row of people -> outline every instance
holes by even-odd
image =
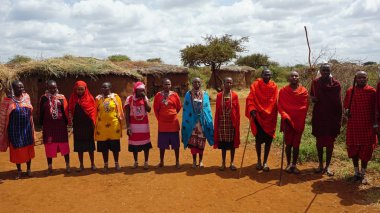
[[[139,81],[134,85],[133,94],[127,98],[123,107],[120,97],[111,91],[111,84],[107,82],[102,85],[102,94],[95,98],[91,95],[85,82],[81,81],[76,82],[68,103],[63,95],[59,94],[56,82],[48,81],[47,92],[41,98],[39,108],[39,119],[43,129],[43,137],[48,165],[48,173],[52,172],[52,158],[56,157],[58,152],[65,156],[66,170],[70,173],[69,147],[67,125],[73,126],[74,150],[78,155],[80,164],[79,171],[84,170],[83,153],[89,152],[92,170],[96,169],[94,162],[95,141],[97,141],[97,150],[103,154],[104,170],[108,171],[108,156],[109,150],[113,152],[116,171],[121,169],[118,161],[120,149],[120,139],[122,135],[122,121],[125,117],[129,139],[128,150],[133,153],[135,162],[133,168],[138,168],[138,152],[144,151],[144,169],[148,168],[149,151],[152,147],[147,113],[151,111],[150,103],[145,94],[145,85]],[[321,77],[313,81],[310,92],[299,83],[299,75],[296,71],[291,72],[288,85],[278,91],[277,85],[271,80],[272,74],[267,68],[262,72],[262,76],[252,84],[246,102],[246,115],[250,120],[250,128],[256,139],[257,164],[256,169],[266,171],[270,170],[267,162],[272,142],[275,135],[278,111],[281,116],[281,127],[286,145],[287,173],[300,173],[296,166],[301,139],[309,104],[309,95],[314,105],[312,123],[313,133],[316,137],[318,154],[320,164],[316,171],[330,176],[334,173],[329,169],[335,139],[340,132],[342,112],[341,89],[340,84],[331,75],[331,68],[327,63],[321,66]],[[189,147],[193,158],[193,167],[203,167],[203,153],[206,143],[222,150],[222,161],[221,170],[226,169],[226,151],[231,150],[230,170],[236,170],[234,159],[235,150],[240,145],[240,107],[237,93],[231,90],[233,83],[232,78],[224,78],[224,90],[216,96],[216,109],[213,123],[209,95],[201,89],[201,80],[195,77],[192,81],[192,89],[186,93],[183,108],[183,116],[181,128],[177,116],[182,107],[179,95],[170,90],[172,84],[168,78],[163,81],[163,90],[155,95],[153,107],[158,123],[158,147],[160,151],[160,167],[164,166],[164,158],[165,150],[170,148],[174,149],[176,160],[176,167],[179,168],[180,128],[184,148]],[[376,91],[367,84],[367,73],[358,71],[356,78],[357,85],[347,91],[344,107],[350,111],[347,127],[347,141],[349,157],[353,159],[356,179],[366,182],[365,175],[366,166],[372,154],[376,135],[372,125],[377,123],[374,114],[375,107],[371,107],[376,99]],[[9,145],[11,162],[16,163],[18,172],[17,178],[21,177],[21,163],[27,163],[27,175],[31,174],[30,166],[34,153],[34,127],[32,117],[32,108],[29,97],[24,91],[22,82],[16,81],[12,83],[13,95],[4,99],[0,109],[0,150],[5,152]],[[326,167],[323,166],[323,147],[326,147]],[[261,159],[261,144],[265,144],[263,163]],[[362,169],[359,173],[358,159],[362,159]],[[359,134],[356,130],[363,130]],[[199,164],[196,160],[199,155]]]

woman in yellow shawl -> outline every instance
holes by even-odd
[[[119,171],[120,170],[120,166],[118,161],[120,149],[120,139],[122,136],[122,126],[121,122],[124,116],[122,108],[122,103],[120,97],[116,94],[111,92],[112,83],[106,82],[102,84],[101,92],[103,93],[96,97],[96,104],[97,112],[95,132],[95,139],[97,142],[97,151],[102,152],[104,163],[104,172],[107,172],[108,168],[108,154],[110,149],[113,153],[115,164],[115,169]]]

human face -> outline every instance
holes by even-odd
[[[163,83],[163,89],[165,92],[169,92],[171,88],[171,81],[169,80],[165,80]]]
[[[264,82],[267,83],[269,82],[272,77],[272,72],[269,70],[264,70],[261,76]]]
[[[195,90],[199,90],[201,86],[201,83],[199,78],[195,78],[192,82],[193,89]]]
[[[362,73],[364,74],[357,74],[355,78],[356,78],[356,80],[357,86],[362,88],[363,87],[367,84],[368,79],[366,74]]]
[[[111,92],[111,85],[108,83],[103,83],[101,89],[102,94],[105,95],[109,95]]]
[[[328,66],[323,66],[320,71],[321,75],[322,78],[326,79],[330,78],[331,70],[332,69]]]
[[[14,85],[12,85],[13,91],[14,91],[14,95],[17,97],[21,96],[24,91],[24,86],[22,82],[20,82]]]
[[[231,89],[233,85],[233,80],[230,78],[226,78],[224,81],[224,90],[227,92],[229,92]]]
[[[141,98],[145,97],[145,89],[136,89],[135,94],[136,92],[136,96],[137,98]]]
[[[76,94],[80,97],[84,95],[85,89],[86,88],[82,86],[78,86],[76,90]]]
[[[53,95],[57,93],[58,89],[57,88],[57,84],[55,83],[50,83],[52,84],[48,84],[48,89],[49,93]]]
[[[292,85],[297,85],[299,82],[299,74],[296,72],[291,72],[290,76],[289,77],[289,83]]]

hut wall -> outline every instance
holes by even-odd
[[[72,92],[73,87],[76,81],[81,80],[85,81],[88,85],[90,91],[94,97],[95,97],[102,92],[100,91],[102,83],[106,82],[110,82],[112,85],[112,92],[117,93],[121,98],[124,103],[126,97],[132,93],[133,84],[135,80],[132,78],[126,76],[110,75],[101,75],[94,79],[89,77],[75,76],[70,76],[63,78],[51,78],[43,76],[35,76],[21,77],[20,79],[24,84],[26,92],[30,95],[32,104],[34,108],[33,116],[36,122],[37,120],[37,111],[40,97],[45,93],[46,87],[46,82],[50,79],[54,80],[57,82],[59,93],[64,94],[67,99],[69,99]]]
[[[147,93],[148,97],[153,97],[157,92],[162,90],[162,79],[164,78],[168,78],[171,80],[172,86],[172,90],[176,92],[181,96],[185,95],[188,89],[189,84],[188,73],[169,73],[171,74],[161,75],[157,75],[149,74],[145,76],[145,81],[147,88]]]
[[[222,70],[218,72],[218,76],[219,76],[221,80],[220,81],[217,77],[216,87],[221,89],[222,87],[222,80],[227,77],[231,77],[233,80],[234,84],[234,88],[241,89],[245,88],[247,86],[246,79],[246,73],[244,72],[230,71]],[[214,76],[213,74],[212,74],[209,80],[209,86],[212,87],[215,85]]]

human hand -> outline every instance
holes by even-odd
[[[319,99],[317,97],[313,96],[312,95],[311,100],[313,103],[318,103],[319,101]]]

